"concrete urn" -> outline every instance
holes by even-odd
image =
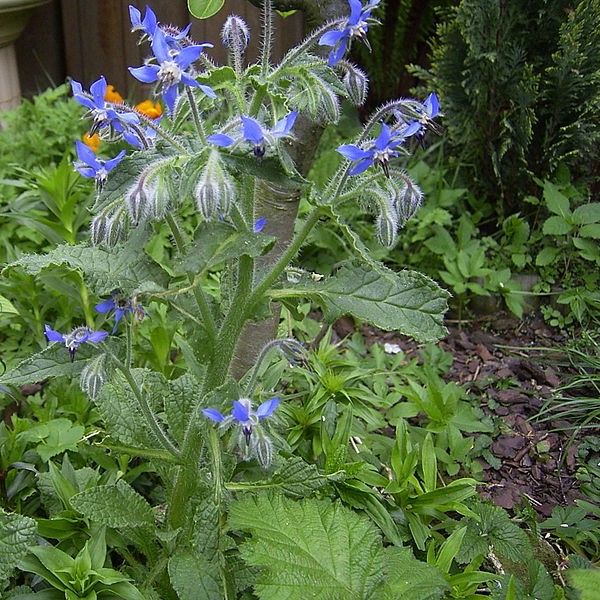
[[[51,0],[0,0],[0,111],[15,107],[20,101],[20,89],[14,43],[25,27],[33,9],[49,2]]]

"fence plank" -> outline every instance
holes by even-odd
[[[150,52],[147,44],[138,45],[138,35],[130,33],[128,5],[133,4],[143,11],[147,3],[151,4],[160,22],[182,27],[190,21],[186,0],[57,0],[53,0],[53,19],[48,20],[46,36],[38,41],[33,40],[32,51],[37,51],[43,59],[46,54],[52,53],[52,72],[58,75],[58,84],[67,74],[87,86],[103,74],[123,95],[139,97],[148,93],[139,91],[140,85],[127,73],[127,66],[140,66]],[[226,61],[227,54],[220,41],[220,31],[227,16],[232,13],[239,14],[248,22],[252,36],[247,58],[249,62],[256,61],[260,44],[260,11],[246,0],[226,0],[224,8],[215,16],[207,20],[193,20],[192,37],[201,42],[211,42],[216,46],[209,51],[212,59],[221,64]],[[272,59],[277,60],[290,47],[302,38],[303,27],[301,15],[295,15],[284,20],[277,15]],[[29,81],[38,78],[44,64],[26,60],[21,56],[20,66],[23,79]]]

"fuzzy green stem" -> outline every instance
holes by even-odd
[[[186,87],[186,92],[188,101],[192,114],[195,125],[200,139],[203,144],[206,144],[206,135],[198,110],[193,93],[190,87]]]
[[[269,71],[273,37],[273,13],[271,0],[263,0],[262,13],[263,25],[263,35],[261,53],[261,71],[262,79],[266,81]]]
[[[129,370],[132,366],[133,342],[133,326],[131,322],[126,322],[126,360],[125,364]]]
[[[213,315],[205,293],[201,286],[195,286],[192,291],[201,314],[208,338],[208,344],[214,343],[217,334],[216,327]],[[166,213],[165,218],[171,230],[179,254],[183,255],[186,245],[184,235],[172,214]],[[192,285],[195,279],[191,273],[187,276]]]
[[[179,143],[175,138],[171,136],[162,128],[158,125],[151,119],[147,117],[140,113],[138,115],[143,122],[182,154],[187,155],[189,154],[189,150]]]
[[[162,429],[147,400],[141,391],[129,368],[112,354],[112,359],[117,369],[122,373],[125,378],[135,397],[139,407],[149,427],[163,448],[176,457],[180,457],[180,451],[174,444]]]
[[[205,397],[225,382],[233,356],[237,341],[245,321],[244,317],[247,299],[251,291],[253,271],[253,260],[247,256],[241,256],[239,266],[237,287],[228,313],[219,331],[212,358],[207,371],[200,397]],[[202,440],[199,410],[194,410],[185,434],[181,452],[182,466],[176,478],[169,504],[169,523],[174,530],[183,526],[186,520],[186,504],[196,488]],[[213,474],[214,480],[215,498],[220,498],[223,486],[220,458],[216,459],[216,452],[221,450],[218,441],[208,439],[211,446],[213,469],[218,469]]]
[[[221,446],[218,431],[216,428],[212,427],[209,431],[208,443],[211,455],[212,463],[212,475],[214,483],[214,498],[216,506],[220,505],[222,499],[224,482],[223,481],[222,465]]]

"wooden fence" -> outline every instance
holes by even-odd
[[[138,34],[131,34],[127,5],[132,4],[141,9],[150,4],[161,22],[183,27],[190,22],[186,0],[154,0],[142,1],[120,0],[53,0],[48,4],[36,10],[26,30],[17,43],[17,56],[23,94],[29,97],[53,84],[62,83],[68,75],[88,85],[103,74],[122,94],[133,95],[139,86],[127,71],[127,66],[140,66],[149,54],[148,44],[138,46]],[[225,62],[226,54],[220,43],[220,31],[226,17],[233,12],[247,20],[252,36],[248,57],[251,62],[256,58],[260,37],[260,15],[258,10],[246,0],[226,0],[224,8],[211,19],[201,21],[193,19],[191,35],[196,41],[213,43],[216,47],[209,51],[211,57],[219,63]],[[278,58],[303,36],[302,15],[294,15],[284,20],[277,17],[274,59]]]

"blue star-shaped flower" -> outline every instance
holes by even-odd
[[[321,45],[333,47],[329,55],[328,60],[329,66],[334,66],[343,58],[353,38],[357,38],[365,42],[372,11],[379,4],[380,0],[372,0],[363,7],[360,0],[348,0],[350,7],[350,15],[346,21],[344,21],[342,29],[330,31],[326,33],[320,38],[319,43]]]
[[[99,303],[95,306],[95,310],[99,313],[104,314],[114,311],[114,326],[112,331],[113,335],[117,330],[119,323],[124,316],[131,314],[141,320],[146,314],[141,304],[134,299],[126,298],[117,291],[112,293],[111,298],[105,300]]]
[[[297,111],[292,111],[285,117],[279,120],[270,130],[251,117],[241,115],[242,130],[241,137],[236,138],[225,134],[214,134],[207,137],[207,141],[217,146],[224,147],[228,147],[241,140],[248,142],[253,146],[253,151],[255,156],[260,157],[264,156],[267,145],[273,145],[277,139],[289,136],[298,115]]]
[[[107,86],[106,79],[102,76],[91,85],[89,94],[84,92],[81,84],[76,81],[70,81],[74,99],[89,110],[89,114],[92,118],[94,122],[89,134],[92,135],[98,130],[109,126],[119,133],[126,131],[131,125],[135,125],[139,123],[139,117],[134,111],[126,110],[116,110],[114,104],[106,102],[105,97]]]
[[[272,415],[280,403],[280,398],[275,397],[263,402],[254,412],[250,398],[242,398],[233,402],[231,414],[226,416],[216,409],[208,408],[202,410],[204,415],[224,428],[234,425],[238,428],[238,445],[243,451],[243,455],[245,460],[256,456],[264,467],[271,463],[272,445],[262,429],[261,422]]]
[[[150,40],[152,40],[157,27],[161,29],[169,46],[176,48],[179,47],[179,43],[187,37],[192,25],[190,24],[182,30],[180,30],[172,26],[164,26],[160,25],[155,14],[150,7],[147,6],[143,19],[139,10],[135,6],[129,5],[129,14],[132,27],[131,32],[142,31],[145,36]],[[205,45],[212,47],[212,44]]]
[[[202,85],[187,72],[190,67],[198,58],[207,44],[193,45],[183,47],[179,50],[173,50],[169,47],[164,32],[158,27],[154,33],[151,45],[157,64],[150,63],[138,68],[128,68],[135,78],[144,83],[152,83],[157,82],[169,111],[173,111],[177,97],[179,86],[184,85],[201,89],[206,95],[216,99],[216,95],[210,86]]]
[[[389,126],[383,122],[381,126],[381,132],[372,145],[367,149],[363,149],[358,146],[353,144],[343,145],[336,150],[346,158],[356,163],[349,171],[349,175],[356,175],[362,173],[374,164],[380,165],[387,177],[389,174],[388,165],[391,158],[397,157],[399,153],[397,149],[403,142],[407,138],[417,133],[420,128],[420,123],[414,122],[401,130],[393,133]]]
[[[75,168],[82,176],[95,179],[96,184],[100,189],[104,184],[109,174],[121,161],[125,155],[124,149],[115,158],[108,160],[104,160],[98,159],[92,150],[82,142],[78,140],[76,144],[77,155],[80,162],[75,163]]]
[[[69,352],[72,362],[74,359],[75,353],[81,344],[89,342],[98,343],[104,340],[109,334],[104,331],[95,331],[85,326],[76,328],[66,335],[54,330],[47,324],[45,326],[45,334],[49,342],[57,342],[64,343]]]

